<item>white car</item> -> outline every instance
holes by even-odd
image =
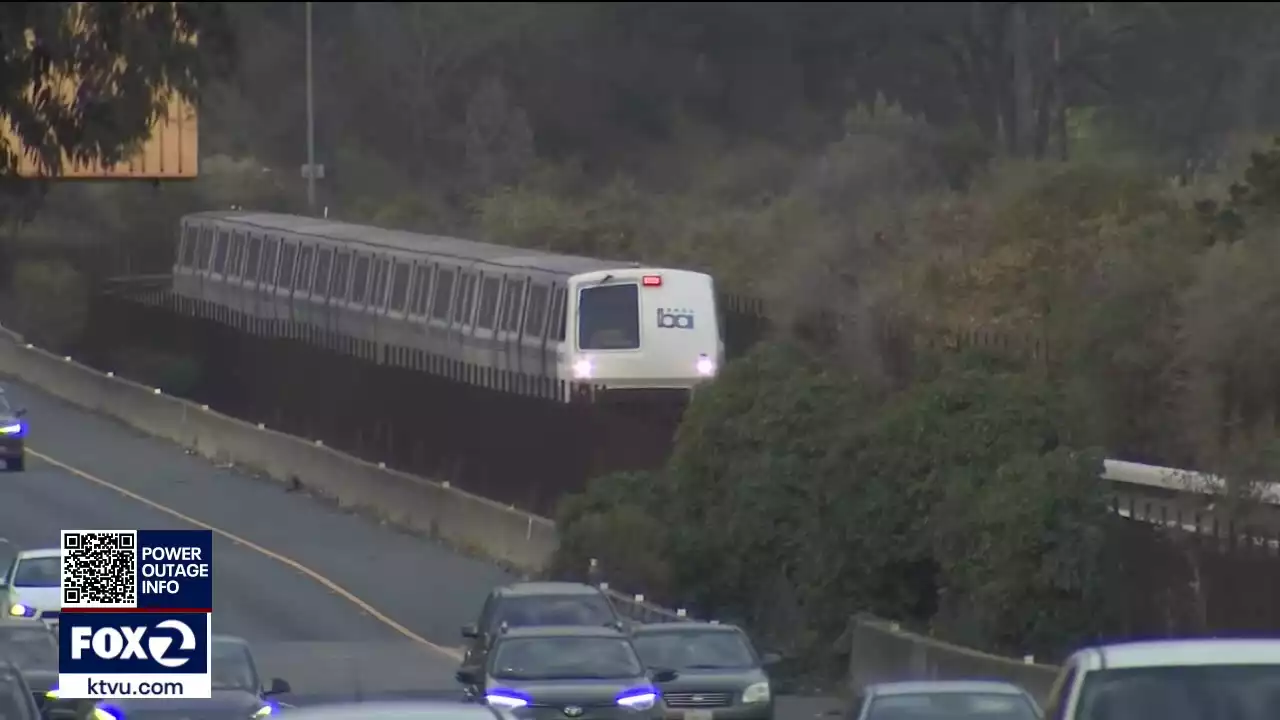
[[[0,581],[0,596],[5,616],[12,620],[27,619],[57,622],[61,607],[61,550],[57,548],[24,550],[18,553]]]
[[[1054,720],[1111,720],[1115,718],[1174,720],[1274,720],[1280,717],[1280,639],[1185,639],[1129,643],[1092,647],[1075,652],[1062,666],[1045,709],[1045,717]]]

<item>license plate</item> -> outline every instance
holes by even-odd
[[[713,711],[709,710],[690,710],[684,712],[684,720],[713,720]]]

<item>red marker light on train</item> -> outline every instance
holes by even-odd
[[[658,275],[646,275],[642,277],[642,285],[648,287],[658,287],[662,285],[662,278]]]

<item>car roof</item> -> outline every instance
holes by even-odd
[[[742,631],[737,625],[714,623],[702,621],[684,621],[682,622],[675,622],[653,623],[636,625],[632,629],[633,634],[640,635],[687,632],[708,632],[731,633],[741,633]]]
[[[292,718],[322,720],[378,720],[382,718],[389,720],[403,720],[409,718],[455,718],[459,720],[510,720],[515,716],[502,709],[480,704],[466,704],[453,701],[380,701],[376,702],[334,704],[290,709],[287,715]]]
[[[580,625],[576,626],[525,626],[511,627],[501,633],[501,638],[526,638],[585,637],[610,638],[627,638],[626,634],[614,627],[609,626]]]
[[[54,558],[61,557],[63,553],[60,548],[40,548],[36,549],[28,549],[19,551],[14,558],[20,560],[33,559]]]
[[[522,582],[499,587],[495,592],[501,596],[559,595],[597,595],[601,592],[598,588],[583,583],[565,582]]]
[[[216,643],[231,644],[235,644],[247,646],[249,645],[248,641],[243,638],[237,636],[222,634],[211,634],[211,641]]]
[[[1086,670],[1156,667],[1184,667],[1218,665],[1280,665],[1280,639],[1180,639],[1146,641],[1111,644],[1082,649],[1073,656],[1074,660]]]
[[[1011,683],[995,681],[965,680],[951,680],[949,681],[908,681],[873,684],[867,687],[866,695],[883,696],[893,696],[923,694],[956,693],[974,693],[1012,695],[1025,695],[1025,690]]]

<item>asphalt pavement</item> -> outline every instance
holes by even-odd
[[[28,447],[54,462],[29,456],[25,473],[0,473],[0,558],[17,547],[55,547],[62,529],[184,529],[203,524],[214,528],[214,631],[242,636],[252,642],[266,675],[284,675],[304,695],[383,697],[389,694],[452,698],[461,624],[473,621],[488,590],[513,578],[495,565],[461,555],[442,545],[341,510],[324,501],[235,469],[217,467],[177,446],[143,435],[114,420],[87,413],[37,390],[11,382],[5,384],[11,405],[28,409]],[[816,705],[798,700],[779,716],[788,720],[814,716]],[[343,685],[356,676],[356,690]]]

